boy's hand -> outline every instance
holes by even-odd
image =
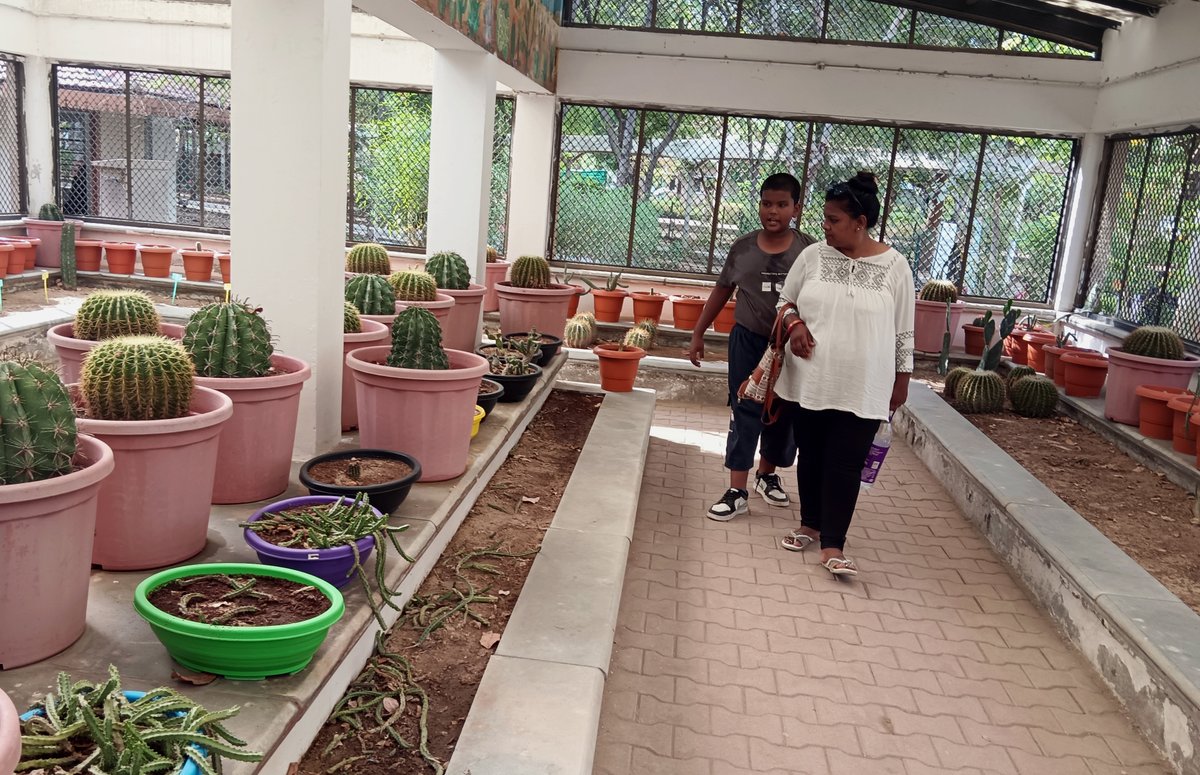
[[[694,366],[699,367],[700,363],[704,356],[704,340],[703,335],[699,335],[693,334],[689,347],[686,349],[685,354]]]
[[[789,339],[789,344],[791,352],[798,357],[805,359],[811,357],[815,345],[815,341],[805,323],[799,322],[792,330]]]

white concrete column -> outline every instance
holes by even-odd
[[[232,0],[232,191],[231,236],[233,293],[262,307],[276,338],[278,350],[311,363],[313,374],[302,394],[295,453],[300,458],[330,449],[338,440],[342,349],[343,262],[346,217],[351,0]]]
[[[508,242],[505,254],[514,257],[525,255],[544,255],[548,241],[551,212],[551,193],[553,185],[557,110],[557,98],[553,95],[517,94],[514,130],[513,129]]]
[[[1092,222],[1096,201],[1102,194],[1103,182],[1099,178],[1104,146],[1104,135],[1088,132],[1081,140],[1076,182],[1068,211],[1068,224],[1064,235],[1054,301],[1056,311],[1061,314],[1072,311],[1082,274],[1084,264],[1086,243],[1092,231]]]
[[[495,64],[491,54],[480,51],[439,50],[434,52],[427,248],[428,255],[443,251],[460,253],[471,267],[473,280],[482,282],[486,253],[496,90]]]
[[[26,147],[28,206],[32,214],[36,214],[42,204],[56,201],[54,174],[54,144],[55,140],[50,93],[50,81],[51,63],[44,57],[30,56],[23,59],[24,83],[24,126]]]

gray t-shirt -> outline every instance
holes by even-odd
[[[757,240],[760,231],[756,230],[737,239],[731,247],[723,268],[715,283],[720,286],[736,288],[737,292],[737,304],[735,310],[735,322],[763,337],[769,336],[775,319],[779,293],[790,268],[804,248],[816,242],[814,238],[805,233],[792,230],[794,238],[790,247],[782,253],[768,254],[759,247]]]

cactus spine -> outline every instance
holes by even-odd
[[[623,347],[636,347],[644,350],[650,348],[651,344],[651,335],[646,329],[639,326],[633,326],[626,333],[622,343]]]
[[[958,402],[962,411],[968,413],[988,413],[997,412],[1002,409],[1005,396],[1004,380],[994,371],[976,370],[964,375],[958,380],[955,390],[955,398]]]
[[[451,252],[440,252],[430,257],[426,262],[426,271],[435,278],[437,288],[456,290],[467,290],[470,284],[470,271],[465,261],[459,254]]]
[[[46,203],[39,208],[38,220],[55,221],[63,221],[64,219],[61,209],[56,203]]]
[[[510,282],[512,286],[521,288],[540,289],[548,288],[551,281],[549,262],[541,256],[528,255],[519,257],[513,264],[510,270]]]
[[[423,270],[406,270],[391,274],[386,280],[393,288],[396,300],[403,301],[430,302],[437,300],[437,284],[433,276]]]
[[[656,345],[659,328],[657,324],[654,320],[647,318],[635,324],[634,328],[639,328],[645,331],[649,338],[649,342],[651,346]]]
[[[381,245],[374,243],[361,243],[352,247],[346,257],[345,266],[346,271],[365,274],[387,275],[391,272],[390,262],[385,248]]]
[[[594,330],[587,320],[578,315],[566,321],[564,332],[564,342],[568,347],[577,348],[584,348],[590,345],[594,337]]]
[[[1021,415],[1029,417],[1048,417],[1054,414],[1058,404],[1059,396],[1057,388],[1053,381],[1043,376],[1035,375],[1022,378],[1014,384],[1010,391],[1010,400],[1014,411]]]
[[[948,302],[952,303],[957,302],[958,296],[957,288],[954,283],[946,280],[930,280],[924,284],[920,290],[918,298],[924,301],[940,302],[944,303]]]
[[[1009,370],[1006,381],[1006,389],[1011,392],[1016,383],[1028,377],[1036,375],[1036,370],[1027,365],[1015,365]]]
[[[1174,331],[1167,327],[1157,326],[1143,326],[1130,333],[1122,343],[1121,350],[1127,354],[1167,360],[1185,360],[1186,356],[1183,341]]]
[[[270,369],[273,348],[267,323],[254,308],[243,302],[236,301],[228,303],[213,303],[199,309],[188,322],[183,337],[183,346],[193,357],[197,374],[204,377],[239,378],[264,376]]]
[[[27,483],[69,473],[76,450],[76,432],[75,417],[70,398],[64,385],[55,373],[34,362],[0,361],[0,485]]]
[[[442,332],[437,320],[432,313],[422,307],[409,307],[399,313],[393,322],[391,330],[392,338],[392,348],[387,361],[388,366],[411,369],[444,370],[449,368],[448,358],[442,346]]]
[[[63,225],[62,229],[60,249],[60,263],[62,284],[65,289],[72,290],[77,289],[76,258],[76,235],[75,224],[68,222]]]
[[[73,334],[78,339],[101,340],[118,336],[139,335],[154,335],[158,333],[160,320],[152,301],[146,294],[136,291],[101,290],[89,294],[80,305],[73,324]]]
[[[395,315],[395,292],[386,278],[378,275],[360,275],[348,280],[345,287],[345,300],[351,303],[359,310],[360,314],[371,315]]]
[[[343,329],[343,333],[360,333],[362,329],[360,314],[357,308],[349,302],[344,302]]]
[[[972,373],[972,369],[960,366],[950,370],[945,378],[943,390],[943,396],[947,399],[955,399],[957,386],[964,375]]]
[[[193,390],[194,368],[189,354],[179,342],[159,336],[133,336],[108,339],[87,353],[82,367],[80,379],[80,393],[90,416],[96,419],[126,421],[156,420],[178,418],[187,414]]]

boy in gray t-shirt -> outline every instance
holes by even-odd
[[[730,470],[730,489],[707,511],[708,518],[724,522],[748,511],[748,478],[758,446],[760,459],[755,476],[755,489],[769,505],[785,507],[790,504],[776,473],[777,466],[792,466],[797,452],[787,422],[763,426],[760,405],[737,400],[736,391],[757,365],[765,351],[776,314],[776,306],[784,279],[800,252],[816,239],[789,226],[799,214],[800,183],[791,174],[777,173],[767,177],[760,188],[759,213],[762,229],[741,236],[731,247],[724,266],[696,324],[687,355],[696,367],[704,355],[704,332],[736,290],[735,325],[729,337],[728,368],[729,402],[731,413],[724,466]]]

